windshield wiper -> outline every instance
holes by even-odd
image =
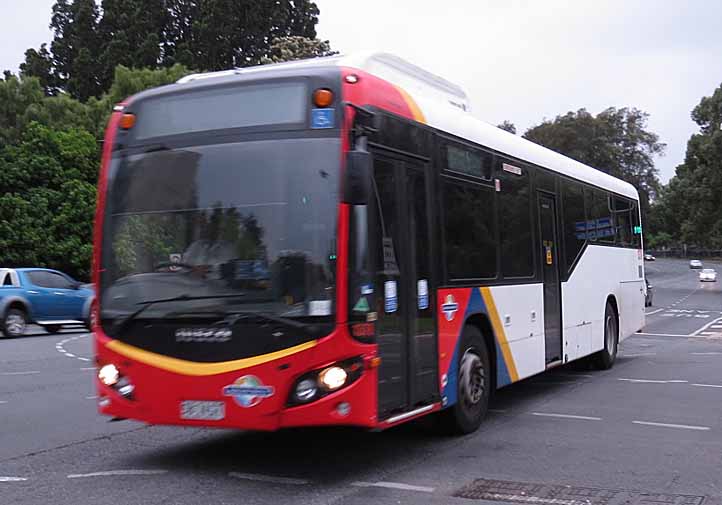
[[[308,331],[313,325],[288,318],[274,315],[262,312],[242,311],[234,311],[228,313],[228,316],[222,320],[215,323],[214,325],[223,325],[232,326],[240,320],[247,319],[256,318],[285,325],[294,328],[306,331]]]
[[[153,305],[168,302],[198,300],[210,299],[229,298],[237,298],[247,296],[243,293],[222,295],[215,295],[193,296],[186,293],[173,297],[150,300],[146,300],[136,303],[143,306],[116,322],[113,327],[113,333],[116,335],[126,328],[133,321],[147,309]]]

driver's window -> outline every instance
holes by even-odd
[[[53,288],[64,289],[71,289],[72,283],[68,279],[61,275],[54,273],[47,273],[49,282]]]

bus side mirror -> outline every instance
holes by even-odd
[[[371,178],[372,156],[368,151],[361,149],[357,149],[348,152],[343,178],[342,201],[345,203],[355,205],[366,205],[370,199],[371,189]]]

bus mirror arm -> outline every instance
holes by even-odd
[[[352,108],[355,112],[352,129],[351,130],[355,137],[362,136],[371,133],[375,133],[379,131],[380,125],[380,118],[376,113],[369,109],[349,102],[343,102],[344,106]]]
[[[347,154],[346,164],[343,177],[342,188],[342,202],[354,205],[364,205],[368,204],[371,192],[371,178],[372,156],[365,148],[365,142],[357,142],[356,147]]]

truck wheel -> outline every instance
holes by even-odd
[[[612,367],[616,358],[618,348],[619,336],[619,326],[616,312],[611,304],[607,302],[605,310],[604,323],[604,348],[593,356],[593,362],[596,368],[600,370],[606,370]]]
[[[0,325],[0,333],[5,337],[12,338],[24,335],[27,324],[27,316],[23,310],[16,308],[10,308],[6,313]]]
[[[475,326],[467,325],[463,331],[459,348],[459,354],[457,366],[457,403],[440,413],[442,426],[446,432],[454,434],[467,434],[477,430],[487,412],[492,383],[491,379],[488,352],[480,331]]]

